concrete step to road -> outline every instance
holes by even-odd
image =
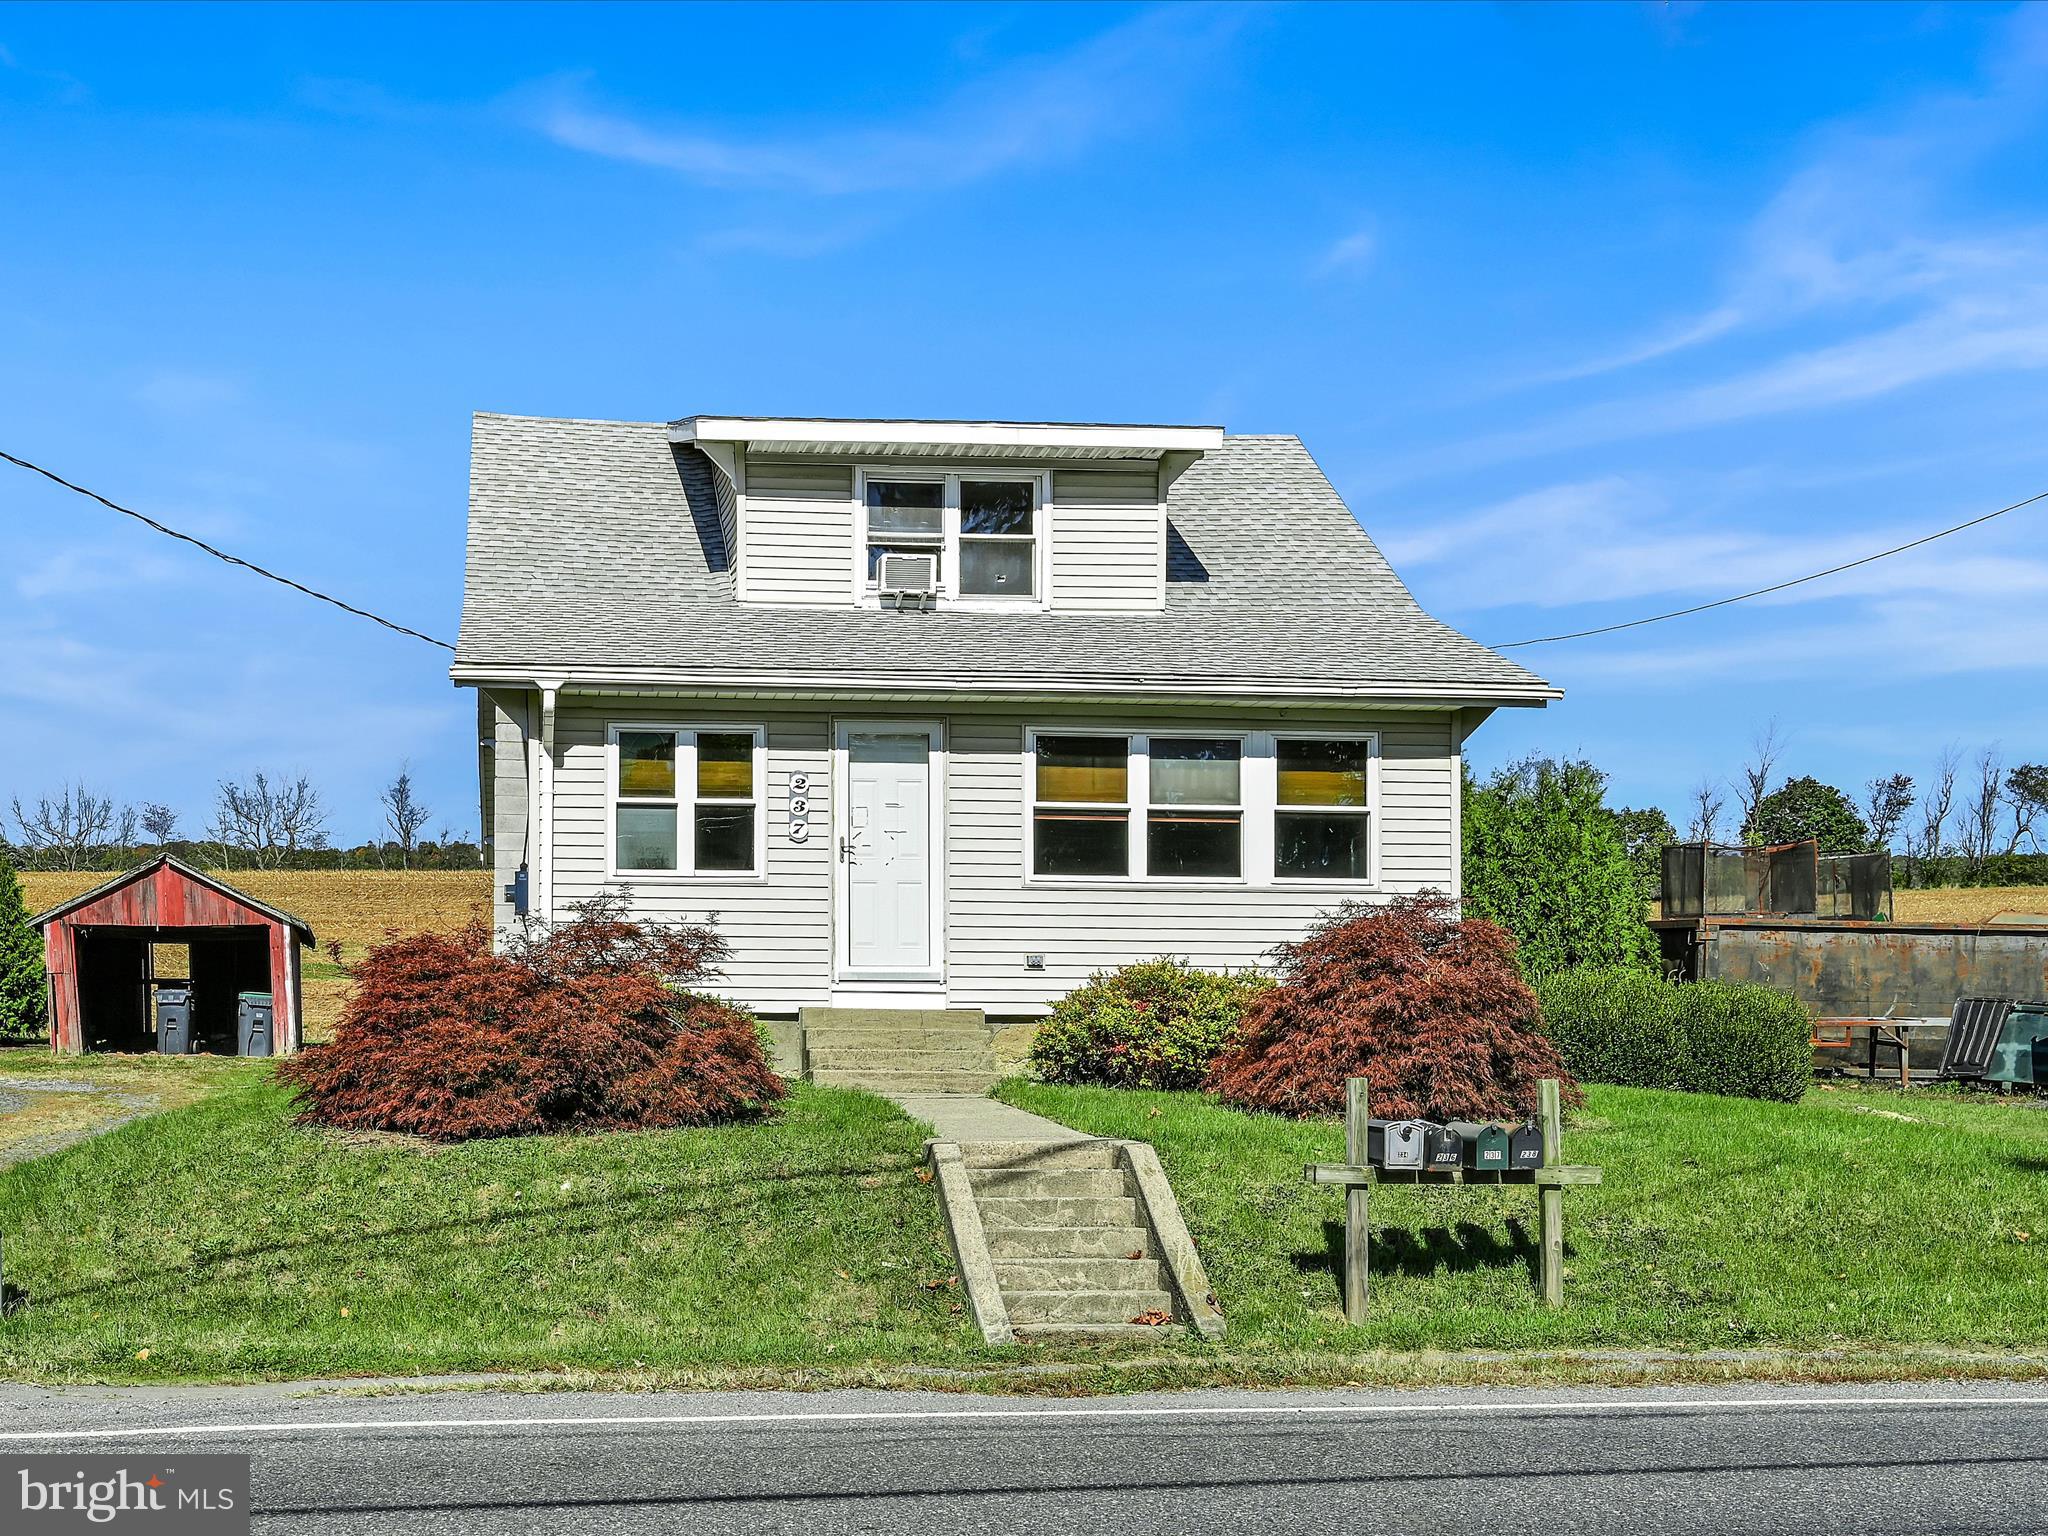
[[[1067,1142],[988,1142],[963,1144],[961,1149],[964,1166],[973,1171],[975,1187],[981,1187],[981,1170],[1012,1169],[1113,1169],[1122,1167],[1117,1143],[1105,1140],[1082,1140]]]
[[[1113,1292],[1091,1291],[1050,1291],[1004,1292],[1012,1326],[1042,1323],[1129,1323],[1147,1312],[1161,1312],[1172,1318],[1174,1305],[1171,1295],[1163,1289],[1139,1289]]]
[[[984,1227],[992,1233],[997,1229],[1103,1227],[1130,1228],[1143,1224],[1136,1199],[1128,1197],[1024,1198],[998,1196],[977,1200]]]
[[[998,1262],[993,1266],[1004,1295],[1054,1292],[1116,1292],[1159,1291],[1164,1289],[1167,1281],[1156,1259],[1103,1258],[1035,1258],[1028,1261]]]
[[[971,1179],[978,1197],[985,1198],[1041,1198],[1118,1197],[1132,1194],[1127,1172],[1117,1168],[1041,1169],[1037,1167],[976,1170]]]
[[[1010,1262],[1071,1259],[1123,1259],[1134,1253],[1149,1257],[1152,1251],[1150,1231],[1142,1226],[1118,1227],[1037,1227],[1011,1228],[986,1225],[985,1234],[991,1256],[998,1266]]]
[[[1142,1325],[1125,1323],[1047,1323],[1013,1324],[1012,1332],[1020,1343],[1065,1343],[1099,1341],[1110,1342],[1143,1338],[1177,1337],[1177,1330],[1160,1325]]]

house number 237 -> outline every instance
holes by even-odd
[[[806,842],[809,836],[809,807],[810,778],[806,772],[795,772],[790,775],[788,793],[787,834],[790,842],[800,844]]]

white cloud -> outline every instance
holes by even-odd
[[[1773,528],[1752,527],[1693,510],[1715,499],[1701,488],[1612,476],[1548,486],[1466,514],[1381,534],[1380,542],[1396,568],[1414,573],[1427,601],[1462,612],[1527,606],[1550,608],[1633,599],[1711,600],[1774,584],[1865,557],[1923,534],[1941,519],[1932,514],[1920,526],[1868,523],[1821,532],[1802,532],[1798,516],[1781,517]],[[1758,607],[1860,599],[1915,597],[1971,601],[2048,598],[2048,559],[2022,551],[2042,548],[2023,522],[1992,526],[1754,601]]]
[[[931,107],[907,105],[884,122],[824,127],[805,135],[746,135],[676,122],[654,123],[585,101],[572,86],[559,84],[543,94],[534,116],[540,130],[559,144],[605,157],[671,171],[691,181],[714,187],[833,196],[940,189],[967,184],[1014,168],[1069,158],[1102,139],[1127,131],[1162,109],[1210,64],[1245,21],[1245,12],[1234,7],[1156,9],[1106,31],[1064,54],[997,69],[967,83]]]
[[[1335,240],[1324,252],[1314,268],[1318,275],[1328,275],[1340,272],[1359,272],[1369,267],[1377,253],[1378,244],[1377,237],[1371,229],[1361,229]]]
[[[2015,12],[1986,63],[1984,84],[1975,93],[1933,93],[1887,119],[1838,122],[1815,136],[1803,163],[1758,211],[1732,250],[1721,293],[1699,309],[1606,352],[1524,377],[1513,387],[1583,382],[1697,354],[1711,373],[1563,411],[1532,427],[1481,438],[1392,467],[1392,474],[1422,474],[1871,401],[1947,379],[2048,368],[2048,226],[1956,218],[1951,196],[1988,158],[2029,143],[2048,100],[2048,8]]]
[[[27,566],[15,577],[15,591],[25,600],[34,601],[161,584],[177,579],[185,567],[169,557],[101,545],[79,545],[51,550]]]

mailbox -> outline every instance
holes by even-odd
[[[1498,1124],[1463,1121],[1451,1121],[1448,1128],[1458,1134],[1463,1143],[1463,1166],[1477,1170],[1502,1172],[1510,1166],[1510,1136],[1507,1128]]]
[[[1371,1165],[1388,1168],[1420,1168],[1423,1164],[1426,1127],[1422,1121],[1375,1119],[1368,1120],[1367,1139],[1367,1162]]]
[[[186,988],[157,987],[155,996],[158,1051],[163,1054],[179,1055],[192,1053],[194,1048],[192,1029],[192,992]]]
[[[1508,1165],[1515,1170],[1535,1170],[1544,1166],[1543,1139],[1540,1126],[1532,1121],[1512,1129],[1508,1134]]]
[[[1459,1168],[1464,1162],[1464,1141],[1456,1130],[1448,1126],[1429,1124],[1425,1127],[1424,1146],[1424,1166],[1433,1169]]]

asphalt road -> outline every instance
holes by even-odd
[[[1836,1389],[1742,1386],[1707,1390],[1192,1393],[1075,1401],[1028,1401],[911,1393],[653,1395],[460,1393],[366,1399],[258,1388],[130,1391],[0,1388],[0,1450],[250,1451],[257,1531],[374,1533],[933,1532],[1029,1533],[1514,1532],[1745,1533],[2048,1532],[2048,1387],[1971,1385]]]

